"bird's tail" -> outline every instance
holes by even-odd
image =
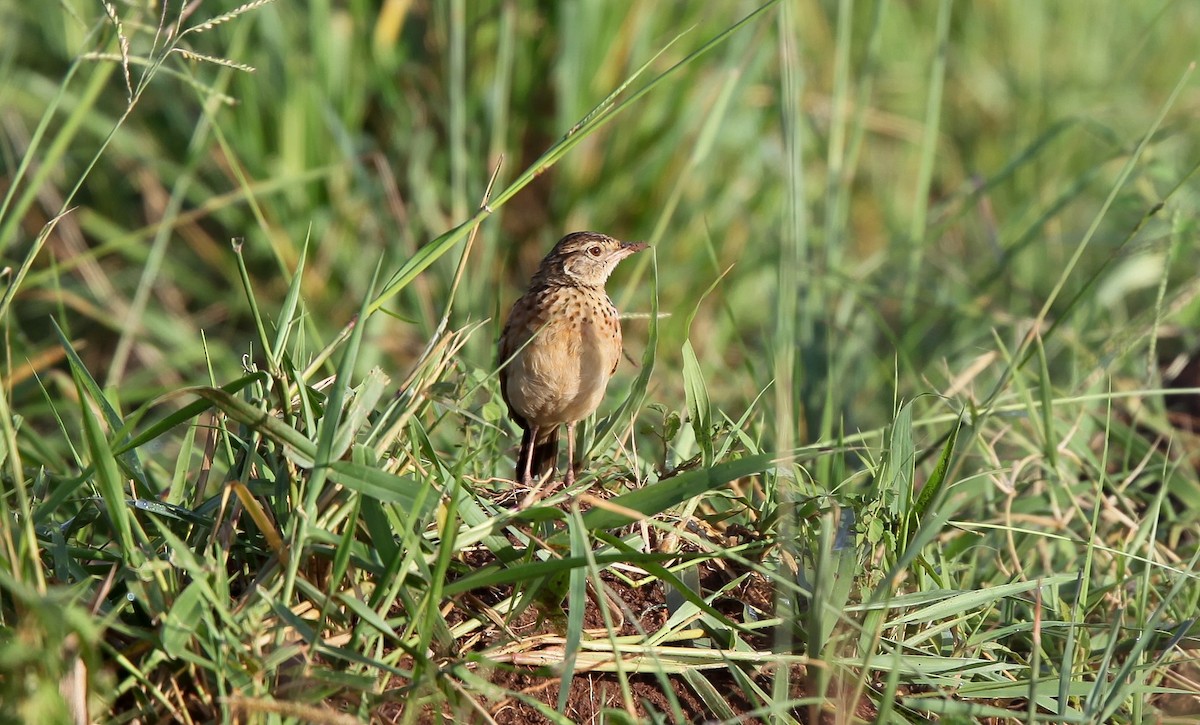
[[[529,448],[532,446],[531,476],[536,480],[555,469],[558,449],[559,433],[558,427],[554,426],[548,434],[535,441],[531,429],[526,429],[523,434],[518,459],[518,468],[515,475],[519,479],[522,473],[521,466],[529,452]]]

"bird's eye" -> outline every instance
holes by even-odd
[[[598,257],[602,254],[602,250],[600,246],[592,246],[587,250],[590,255],[594,257]]]

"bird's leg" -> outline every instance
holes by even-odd
[[[575,484],[574,450],[575,422],[571,422],[566,424],[567,434],[567,465],[564,477],[564,486],[569,487]]]
[[[523,485],[530,485],[532,481],[532,474],[531,469],[533,456],[537,438],[538,430],[537,426],[531,425],[524,433],[521,451],[521,459],[519,462],[519,483]]]
[[[539,428],[532,425],[526,432],[528,436],[528,446],[523,445],[519,462],[520,478],[520,484],[529,488],[526,494],[518,505],[516,510],[525,510],[536,504],[548,491],[546,485],[553,474],[553,467],[544,479],[540,474],[535,487],[532,472],[532,460],[534,456]],[[552,484],[549,489],[553,488]]]

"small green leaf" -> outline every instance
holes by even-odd
[[[664,417],[663,430],[662,436],[665,442],[673,440],[678,433],[682,426],[682,419],[678,412],[672,411]]]

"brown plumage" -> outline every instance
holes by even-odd
[[[513,419],[524,430],[517,462],[516,479],[525,485],[555,469],[560,425],[566,425],[568,463],[564,477],[566,486],[574,483],[574,432],[576,423],[596,410],[621,357],[622,339],[618,313],[603,288],[614,267],[623,259],[647,247],[642,243],[623,243],[596,232],[574,232],[562,238],[540,264],[527,292],[513,304],[499,341],[501,391]]]

